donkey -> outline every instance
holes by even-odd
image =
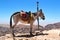
[[[27,12],[22,11],[20,12],[15,12],[12,16],[11,14],[10,21],[10,27],[12,31],[13,36],[15,36],[14,33],[13,29],[17,24],[19,21],[26,24],[30,24],[30,35],[34,35],[32,33],[32,27],[35,20],[39,17],[42,17],[40,18],[44,20],[45,18],[44,14],[43,13],[41,8],[38,12],[32,13],[31,11]],[[12,19],[13,17],[14,24],[12,27]]]

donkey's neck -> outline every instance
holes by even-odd
[[[39,15],[39,11],[38,13],[37,11],[33,17],[35,21],[38,17]]]

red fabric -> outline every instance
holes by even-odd
[[[26,17],[26,14],[22,14],[22,16]]]
[[[27,14],[25,13],[26,14],[22,14],[22,19],[23,21],[27,21]]]

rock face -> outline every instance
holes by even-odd
[[[57,29],[60,29],[60,22],[52,24],[49,24],[45,26],[45,30]]]

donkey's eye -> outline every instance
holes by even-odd
[[[43,17],[45,17],[44,15]]]

